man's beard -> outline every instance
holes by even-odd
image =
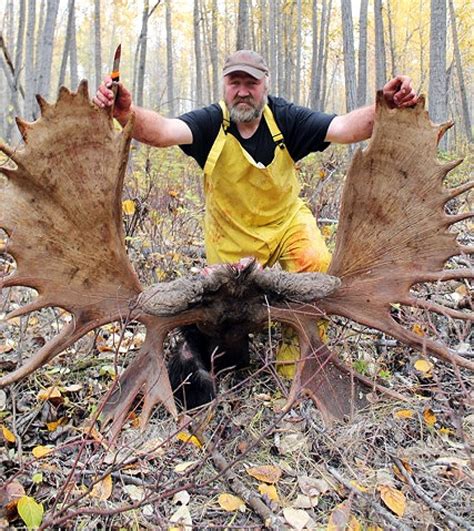
[[[267,102],[267,97],[265,93],[260,102],[256,102],[253,98],[249,96],[244,98],[235,98],[233,102],[227,103],[231,120],[237,123],[248,123],[260,117],[263,109]],[[248,105],[244,107],[237,105],[242,102]]]

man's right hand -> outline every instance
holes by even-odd
[[[132,95],[124,86],[121,82],[118,83],[117,94],[114,104],[114,94],[111,89],[112,85],[112,79],[110,76],[106,76],[99,87],[93,100],[96,105],[102,108],[105,108],[114,105],[113,110],[113,116],[121,122],[122,124],[128,120],[132,109]]]

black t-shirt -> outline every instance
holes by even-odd
[[[335,116],[311,110],[307,108],[290,103],[279,97],[268,96],[268,103],[278,126],[281,132],[290,155],[295,162],[312,152],[324,150],[330,143],[324,141],[330,123]],[[194,158],[197,162],[203,168],[223,121],[222,108],[217,104],[213,104],[204,108],[186,113],[178,117],[191,128],[194,143],[180,146],[184,153]],[[252,156],[254,160],[267,166],[273,161],[275,145],[265,120],[262,119],[256,132],[248,139],[242,138],[235,124],[232,121],[228,131],[235,136],[246,151]]]

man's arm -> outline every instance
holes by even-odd
[[[375,104],[369,106],[360,108],[344,115],[338,116],[334,118],[329,126],[325,141],[345,144],[357,142],[370,138],[372,133],[375,115]],[[387,83],[383,88],[384,97],[390,107],[409,107],[415,105],[418,98],[411,84],[411,79],[406,76],[399,75]]]
[[[135,114],[135,122],[132,134],[135,139],[141,142],[157,147],[165,147],[183,144],[191,144],[193,141],[193,136],[191,130],[187,124],[180,119],[172,118],[165,118],[156,112],[133,105],[131,93],[119,82],[117,96],[114,104],[114,95],[111,89],[111,78],[107,76],[98,89],[96,95],[93,100],[98,106],[104,108],[114,105],[114,117],[120,122],[122,126],[126,124],[131,117],[132,113]]]

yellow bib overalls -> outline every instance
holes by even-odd
[[[275,143],[275,153],[272,162],[267,166],[257,163],[228,130],[230,123],[228,110],[224,102],[220,102],[223,113],[223,123],[208,156],[204,169],[205,212],[204,227],[206,255],[209,264],[238,262],[242,257],[254,256],[262,266],[272,266],[278,261],[284,269],[291,272],[312,271],[326,271],[330,261],[330,255],[312,213],[299,197],[300,187],[297,177],[295,165],[283,141],[283,137],[268,106],[264,107],[263,115]],[[283,344],[277,357],[277,361],[294,360],[299,357],[299,349],[293,338]],[[282,371],[285,376],[291,376],[294,370]]]

